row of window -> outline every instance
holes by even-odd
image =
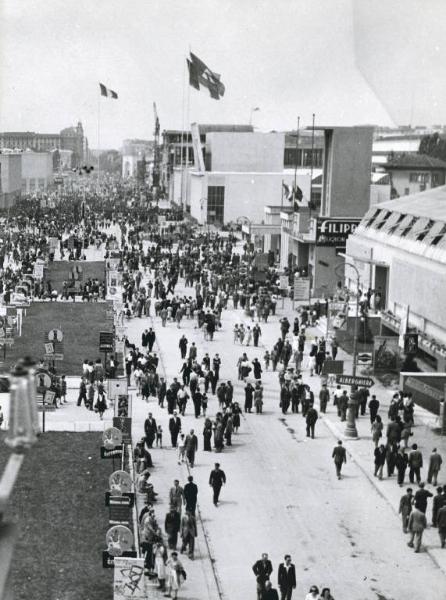
[[[312,151],[307,149],[285,148],[284,153],[284,168],[292,168],[296,166],[303,167],[309,167],[322,168],[323,150],[321,149],[313,149],[313,160],[312,157]],[[193,148],[190,146],[183,146],[183,148],[179,147],[175,147],[172,151],[173,164],[176,166],[182,164],[186,164],[186,158],[188,163],[189,164],[194,165],[194,157]],[[181,159],[181,153],[182,155],[182,162]]]
[[[446,247],[446,224],[429,219],[401,213],[389,211],[386,209],[374,208],[369,211],[362,223],[363,227],[370,228],[384,232],[390,235],[395,235],[416,241],[422,241],[427,244],[434,246],[441,245]]]
[[[42,190],[46,189],[45,188],[45,179],[43,178],[31,178],[28,180],[29,182],[29,191],[33,191],[37,189]],[[26,191],[27,187],[27,180],[26,179],[22,179],[22,191]]]
[[[307,149],[289,148],[285,148],[284,153],[284,168],[298,166],[322,168],[323,149]]]

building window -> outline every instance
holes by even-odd
[[[401,230],[400,236],[403,237],[407,236],[410,231],[417,220],[417,218],[416,217],[412,217],[412,219],[411,217],[402,231]]]
[[[446,232],[446,225],[443,225],[441,229],[432,239],[430,243],[435,246],[438,245],[443,238]]]
[[[370,227],[373,223],[380,212],[380,209],[373,209],[368,213],[370,214],[366,215],[362,224],[365,227]]]
[[[285,148],[284,153],[284,168],[291,167],[300,166],[302,166],[302,150],[294,148]],[[297,157],[297,163],[296,160],[296,155]]]
[[[21,188],[23,193],[26,193],[26,183],[27,185],[26,179],[22,179],[22,183]]]
[[[427,183],[429,174],[427,173],[412,172],[410,173],[409,174],[409,182],[412,183],[419,183],[423,184]]]
[[[392,234],[396,231],[402,222],[406,217],[408,215],[404,214],[400,214],[397,219],[389,229],[387,233],[391,235]]]
[[[29,181],[29,191],[31,192],[35,190],[36,186],[36,180],[34,178],[30,178]]]
[[[45,188],[45,179],[43,178],[39,178],[38,182],[38,186],[40,190],[44,190]]]
[[[379,218],[379,222],[377,218],[375,221],[375,229],[381,229],[386,222],[389,217],[390,217],[391,213],[390,211],[385,210],[381,211],[380,210]]]
[[[225,186],[208,186],[207,211],[207,222],[210,224],[224,224],[224,198]]]
[[[430,231],[434,225],[434,221],[433,220],[429,220],[424,229],[418,235],[416,239],[418,240],[416,241],[422,241]]]
[[[287,168],[296,166],[296,156],[297,158],[297,166],[301,166],[310,167],[312,163],[312,154],[311,149],[307,149],[291,148],[289,147],[284,149],[284,167]],[[313,167],[319,168],[322,167],[322,149],[313,149]]]

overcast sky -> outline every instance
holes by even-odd
[[[207,91],[190,90],[190,120],[205,123],[248,123],[251,106],[261,108],[254,115],[254,125],[263,130],[294,128],[298,114],[303,125],[310,125],[313,111],[319,125],[377,124],[446,122],[446,80],[444,76],[446,0],[249,0],[0,0],[0,131],[56,132],[81,120],[93,148],[98,146],[98,116],[99,80],[117,92],[120,100],[101,99],[100,148],[119,147],[126,137],[152,138],[153,129],[152,101],[156,101],[162,128],[181,128],[185,55],[189,48],[222,77],[227,93],[219,102],[211,99]]]

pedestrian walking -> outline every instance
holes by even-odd
[[[293,591],[296,587],[296,578],[295,565],[291,561],[291,556],[288,554],[284,556],[284,562],[279,564],[278,575],[278,584],[280,589],[281,595],[281,600],[291,600]]]
[[[186,578],[186,573],[181,562],[178,560],[178,556],[177,552],[172,552],[171,556],[168,560],[166,564],[167,580],[166,579],[168,594],[164,594],[170,596],[173,600],[177,600],[178,596],[178,592],[183,582]]]
[[[443,487],[437,487],[437,495],[433,496],[432,511],[432,524],[435,528],[437,525],[437,519],[438,513],[440,509],[446,502],[446,497],[443,493]]]
[[[369,409],[370,422],[372,426],[378,413],[379,408],[380,404],[376,397],[376,395],[372,395],[368,405]]]
[[[273,567],[271,562],[268,557],[268,553],[263,553],[261,559],[257,560],[253,566],[252,569],[256,577],[256,582],[257,600],[263,600],[263,595],[265,588],[266,583],[269,579],[273,571]]]
[[[417,508],[414,508],[411,513],[409,519],[408,527],[410,535],[410,539],[407,545],[410,547],[414,547],[416,553],[420,552],[422,540],[423,533],[427,526],[427,522],[425,514]]]
[[[181,418],[178,416],[177,411],[173,411],[173,415],[169,420],[169,429],[171,437],[171,444],[173,448],[177,447],[178,436],[181,430]]]
[[[401,514],[403,532],[406,533],[408,532],[408,523],[410,514],[412,510],[413,498],[412,492],[412,488],[407,488],[406,493],[400,498],[399,509],[399,514]]]
[[[397,471],[397,481],[400,487],[403,487],[405,475],[408,464],[408,456],[404,448],[400,447],[396,455],[395,460],[395,464]]]
[[[410,451],[408,459],[409,471],[409,479],[411,483],[414,483],[414,479],[416,476],[417,483],[421,483],[421,476],[420,471],[423,465],[423,458],[421,453],[418,449],[418,445],[413,443],[411,453]]]
[[[182,553],[188,551],[188,557],[193,561],[194,555],[195,539],[197,536],[197,530],[196,519],[194,515],[190,512],[186,511],[185,515],[181,518],[181,532],[182,544],[180,552]]]
[[[322,413],[326,413],[326,409],[330,399],[330,393],[328,389],[327,388],[327,384],[323,382],[321,389],[319,393],[320,411]]]
[[[426,490],[424,486],[424,482],[419,482],[419,489],[415,492],[414,499],[414,506],[419,510],[425,514],[427,509],[428,498],[432,497],[434,495],[430,491]]]
[[[311,405],[307,412],[306,417],[306,433],[307,437],[312,437],[310,438],[314,439],[315,430],[315,426],[318,419],[318,414],[315,408]]]
[[[213,489],[213,502],[216,507],[219,501],[219,497],[222,486],[226,484],[226,476],[223,470],[220,469],[220,464],[215,462],[215,468],[211,471],[209,479],[209,484]]]
[[[186,456],[189,466],[193,469],[195,462],[195,455],[198,448],[198,439],[194,432],[192,428],[189,433],[186,437],[185,442]]]
[[[437,514],[437,521],[438,531],[440,539],[441,548],[445,548],[446,542],[446,504],[444,504],[439,510]]]
[[[184,492],[183,488],[179,484],[179,480],[175,479],[174,484],[171,488],[169,492],[169,498],[170,506],[175,508],[176,511],[181,514],[184,497]]]
[[[380,444],[378,448],[375,448],[374,453],[374,463],[375,467],[374,472],[374,476],[382,480],[383,476],[383,471],[384,465],[386,461],[386,448],[384,444]]]
[[[198,487],[193,480],[193,476],[188,476],[188,483],[184,487],[184,496],[185,510],[193,515],[195,515],[196,508],[197,504],[198,491]]]
[[[437,482],[438,475],[441,468],[442,462],[442,456],[438,453],[437,448],[434,448],[431,455],[430,454],[427,480],[429,484],[436,486]]]
[[[180,530],[181,521],[180,514],[176,509],[175,505],[171,505],[169,511],[166,515],[165,520],[165,531],[167,535],[168,541],[168,547],[172,550],[176,550],[178,538],[178,534]]]
[[[333,457],[336,470],[336,474],[339,480],[341,479],[341,473],[342,465],[347,462],[346,457],[346,451],[342,444],[342,440],[338,440],[338,445],[334,447],[332,454],[332,459]]]

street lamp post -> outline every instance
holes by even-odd
[[[352,384],[347,409],[347,422],[345,432],[345,436],[351,438],[358,438],[358,432],[356,426],[356,409],[358,401],[357,394],[357,386]],[[353,263],[345,262],[342,266],[348,266],[355,270],[357,281],[357,286],[354,329],[353,348],[353,353],[352,376],[356,377],[357,349],[358,330],[359,308],[359,300],[360,278],[358,269]],[[348,308],[347,310],[347,318],[348,316]]]

